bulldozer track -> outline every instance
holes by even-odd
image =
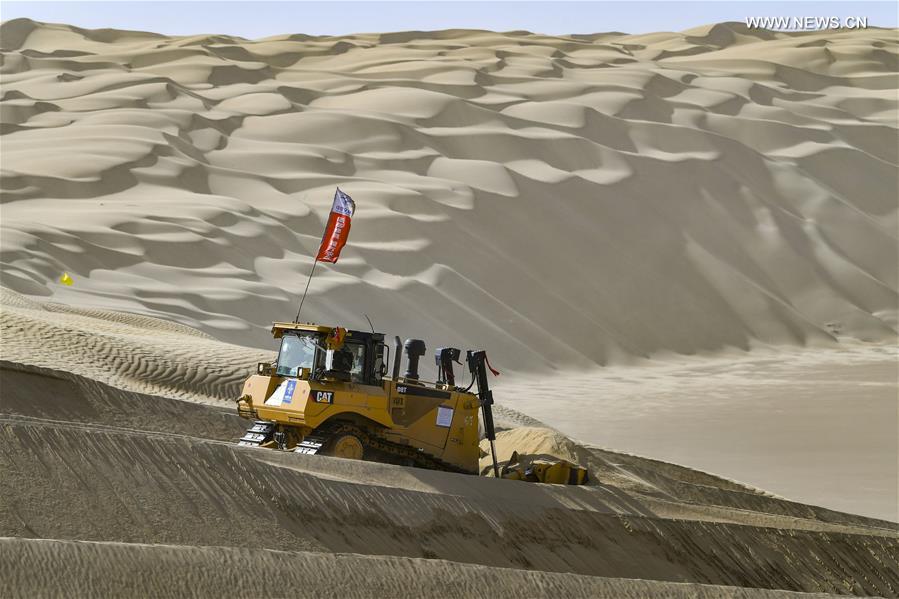
[[[338,421],[331,426],[327,426],[315,432],[315,436],[326,437],[324,447],[328,447],[326,443],[340,434],[351,434],[356,436],[362,443],[365,449],[372,449],[392,457],[411,461],[413,466],[434,470],[466,474],[474,474],[410,446],[389,441],[376,434],[372,434],[366,429],[347,422]]]
[[[358,438],[367,452],[374,450],[384,457],[398,459],[402,464],[433,470],[467,474],[474,474],[410,446],[389,441],[365,428],[346,421],[337,421],[327,423],[305,437],[294,449],[294,453],[327,455],[330,448],[329,443],[341,434],[352,434]],[[257,420],[248,430],[248,434],[238,444],[243,445],[268,448],[267,443],[274,431],[274,423],[266,423]],[[264,434],[264,439],[249,440],[248,435],[257,429],[262,430],[261,424],[270,425]]]
[[[325,448],[328,441],[338,434],[347,433],[356,435],[366,449],[371,448],[392,456],[411,460],[413,466],[434,470],[468,474],[468,472],[408,446],[394,443],[369,434],[365,429],[345,422],[339,422],[330,426],[326,426],[316,431],[306,438],[321,438]],[[94,433],[102,433],[146,437],[181,439],[201,442],[207,444],[220,445],[233,447],[237,444],[233,441],[218,440],[184,434],[101,424],[49,419],[15,414],[0,414],[0,424],[63,429],[74,429]]]

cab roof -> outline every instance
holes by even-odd
[[[272,333],[274,338],[278,338],[282,337],[285,331],[301,331],[325,334],[329,334],[333,329],[333,327],[318,325],[313,323],[275,322],[272,326]]]
[[[311,323],[275,322],[272,326],[272,333],[275,340],[283,337],[284,333],[290,331],[301,331],[321,334],[326,335],[330,334],[336,327],[327,326]],[[383,340],[385,334],[381,333],[369,333],[364,331],[346,330],[347,336],[356,339],[364,339],[371,338],[379,342]]]

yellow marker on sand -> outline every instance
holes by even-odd
[[[68,286],[72,285],[74,281],[73,280],[67,272],[64,272],[62,276],[60,277],[59,281],[63,284]]]

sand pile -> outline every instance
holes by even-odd
[[[520,32],[448,31],[319,37],[288,35],[253,41],[225,36],[174,37],[17,21],[2,24],[2,285],[72,305],[112,308],[165,317],[241,345],[265,346],[269,321],[293,316],[336,184],[351,194],[359,204],[350,244],[337,268],[322,267],[312,283],[307,318],[361,328],[367,312],[380,330],[461,347],[488,347],[516,369],[558,365],[586,366],[664,351],[688,353],[757,344],[830,344],[837,338],[895,340],[897,307],[896,32],[885,30],[773,33],[728,23],[681,33],[552,37]],[[76,279],[71,289],[54,283],[64,270]]]
[[[512,461],[513,454],[517,454],[517,463],[526,468],[534,460],[566,461],[587,466],[591,453],[581,446],[557,431],[543,427],[524,426],[499,431],[494,444],[499,467],[516,464]],[[480,445],[482,456],[479,466],[482,474],[493,476],[489,441],[483,438]],[[593,485],[598,484],[596,467],[590,469],[595,473],[588,484]]]
[[[496,440],[497,454],[497,460],[504,461],[509,459],[513,451],[517,451],[521,455],[545,455],[577,463],[586,458],[586,451],[571,440],[560,433],[547,428],[531,427],[519,427],[512,430],[500,432]]]

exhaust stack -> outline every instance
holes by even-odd
[[[406,339],[404,347],[407,358],[407,366],[404,375],[404,379],[415,380],[419,380],[418,365],[420,357],[424,355],[426,351],[426,346],[424,341],[417,339]]]

